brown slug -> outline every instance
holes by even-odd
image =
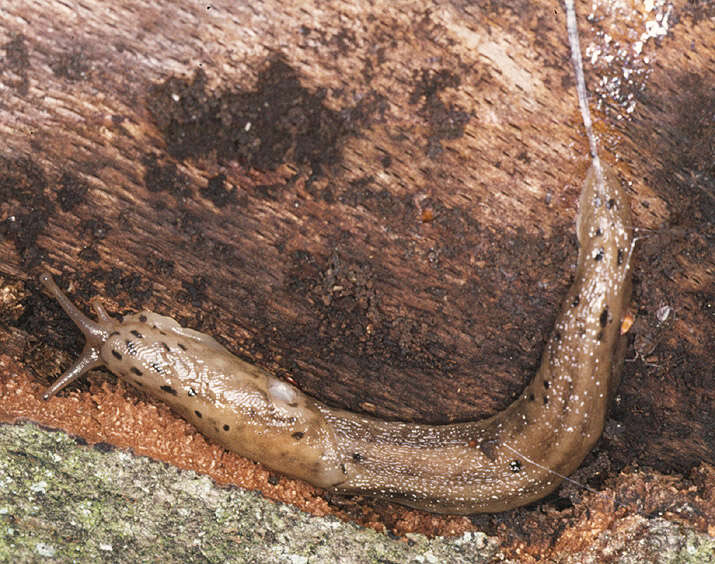
[[[591,136],[593,163],[582,186],[577,221],[577,233],[580,246],[576,274],[532,382],[508,408],[485,420],[457,424],[433,425],[391,422],[323,405],[291,385],[233,355],[210,336],[180,326],[174,319],[145,311],[116,321],[99,305],[93,306],[99,319],[93,322],[75,307],[47,273],[40,280],[87,337],[80,359],[44,394],[47,399],[92,368],[103,365],[119,377],[164,401],[211,439],[230,450],[260,462],[270,468],[334,492],[380,496],[422,510],[457,514],[502,511],[537,500],[554,490],[578,466],[597,441],[603,429],[609,397],[617,379],[620,328],[630,294],[630,264],[632,241],[629,201],[616,175],[601,165]],[[591,137],[590,117],[583,120]]]
[[[590,169],[582,190],[577,224],[580,249],[576,277],[548,342],[537,374],[518,399],[505,410],[483,421],[444,425],[428,425],[390,422],[322,405],[289,384],[235,357],[210,336],[180,326],[175,320],[147,311],[116,321],[95,303],[98,321],[89,320],[65,296],[47,273],[40,279],[86,336],[87,342],[80,358],[45,394],[46,399],[90,369],[102,365],[126,381],[162,399],[206,435],[228,449],[288,475],[334,491],[383,496],[414,507],[437,512],[462,513],[504,510],[539,499],[556,488],[564,476],[576,469],[598,439],[604,424],[621,322],[629,296],[630,223],[628,202],[617,178],[607,171],[605,189],[598,191],[594,171]]]

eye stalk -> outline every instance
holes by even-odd
[[[88,371],[103,364],[100,354],[102,346],[108,338],[111,331],[111,327],[116,323],[99,304],[92,304],[98,318],[97,323],[84,315],[69,299],[56,284],[49,273],[42,273],[39,279],[51,295],[55,298],[66,313],[82,332],[87,340],[82,353],[75,363],[57,380],[53,384],[42,396],[44,400],[48,400],[67,385],[80,377]]]

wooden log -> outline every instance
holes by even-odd
[[[533,374],[576,262],[574,220],[579,187],[589,162],[577,105],[562,8],[553,2],[445,3],[264,2],[257,3],[168,1],[116,3],[92,0],[73,7],[30,0],[5,6],[1,14],[0,148],[0,271],[5,291],[19,297],[6,303],[3,337],[26,366],[59,367],[28,352],[30,336],[63,350],[62,365],[81,348],[80,339],[34,282],[42,268],[50,268],[85,308],[98,295],[110,311],[120,313],[149,308],[212,335],[242,357],[276,372],[324,402],[385,417],[426,422],[458,421],[487,416],[509,404]],[[604,159],[615,164],[632,195],[636,225],[651,229],[636,256],[636,326],[613,421],[600,448],[611,458],[614,472],[632,461],[680,472],[712,457],[712,360],[710,306],[712,297],[712,136],[713,32],[706,8],[683,1],[624,14],[603,6],[587,20],[588,3],[578,6]],[[36,381],[45,384],[54,375],[42,369]]]

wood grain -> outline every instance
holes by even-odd
[[[485,417],[508,405],[533,374],[576,262],[574,223],[578,191],[589,160],[580,122],[561,6],[548,2],[467,3],[455,2],[309,2],[200,3],[191,1],[47,3],[29,0],[6,7],[0,15],[1,72],[0,77],[0,233],[0,271],[5,289],[21,297],[2,310],[2,329],[29,366],[40,363],[16,335],[31,336],[73,355],[81,342],[34,282],[42,267],[49,267],[80,303],[99,295],[112,313],[151,309],[213,335],[237,354],[295,381],[301,389],[331,404],[398,419],[443,422]],[[635,362],[627,363],[614,421],[603,445],[617,468],[637,459],[663,470],[685,470],[714,453],[704,401],[712,403],[711,334],[713,202],[712,151],[713,24],[706,5],[673,2],[667,36],[648,39],[637,56],[633,47],[656,14],[636,5],[628,14],[599,5],[594,18],[585,19],[591,3],[578,6],[591,88],[605,160],[614,163],[630,187],[636,224],[652,229],[636,261]],[[666,305],[674,314],[660,323]]]

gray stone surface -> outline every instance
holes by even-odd
[[[468,533],[460,537],[428,539],[421,535],[409,535],[407,539],[398,539],[328,517],[314,517],[289,506],[269,501],[254,492],[216,486],[209,478],[110,447],[83,446],[65,433],[42,429],[32,424],[0,425],[0,562],[100,562],[246,562],[306,564],[316,562],[475,563],[507,560],[498,550],[498,541],[481,533]],[[712,562],[713,539],[662,519],[649,520],[635,516],[632,525],[614,533],[606,530],[589,551],[557,558],[562,562],[599,562],[605,546],[612,548],[613,562],[640,562],[656,553],[660,562]],[[638,532],[641,543],[629,543],[630,530]]]
[[[51,558],[62,562],[75,561],[253,562],[302,564],[312,562],[486,562],[494,556],[497,542],[477,532],[455,539],[432,539],[412,534],[407,542],[331,518],[316,518],[284,504],[272,502],[253,492],[217,486],[208,478],[120,450],[81,446],[66,433],[47,431],[30,424],[0,427],[0,561],[24,562]]]

